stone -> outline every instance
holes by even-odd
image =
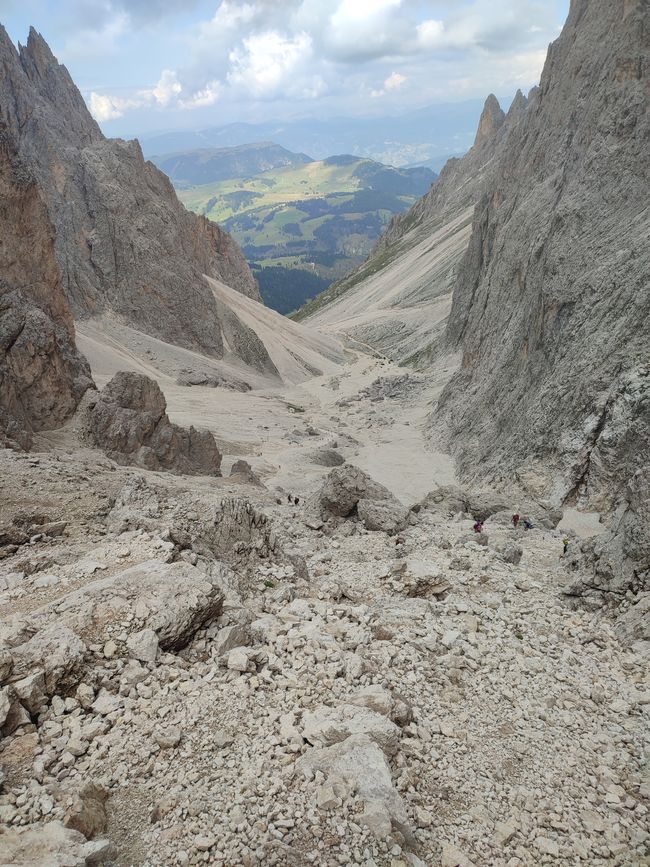
[[[232,670],[242,673],[249,671],[254,671],[256,667],[254,663],[248,655],[245,649],[238,647],[233,649],[228,653],[227,662],[227,667]]]
[[[12,704],[14,700],[11,692],[8,687],[3,687],[0,691],[0,727],[4,726],[10,711]]]
[[[221,455],[212,434],[207,431],[202,432],[192,427],[187,430],[171,423],[166,413],[166,401],[157,383],[142,374],[131,372],[118,372],[101,391],[86,399],[84,425],[88,439],[118,463],[138,466],[152,470],[166,470],[174,473],[196,475],[220,475]]]
[[[260,487],[264,487],[258,475],[253,470],[251,466],[247,461],[241,459],[234,462],[231,468],[230,476],[236,478],[249,484],[252,484]]]
[[[154,630],[149,628],[129,635],[126,643],[129,654],[132,658],[141,662],[154,663],[156,659],[159,644],[158,637]]]
[[[105,831],[107,825],[106,802],[108,798],[108,791],[102,786],[91,782],[86,784],[75,794],[73,803],[66,812],[63,822],[66,827],[78,831],[88,839],[93,839]]]
[[[354,734],[341,742],[329,747],[311,750],[296,761],[296,769],[311,778],[318,770],[327,776],[337,776],[355,789],[357,795],[364,804],[364,810],[359,820],[367,826],[376,837],[385,839],[394,827],[411,840],[412,834],[403,800],[394,787],[386,757],[378,745],[365,734]]]
[[[96,698],[90,708],[97,714],[102,715],[108,715],[117,711],[123,706],[124,702],[122,698],[109,692],[107,689],[101,688]]]
[[[212,646],[215,656],[221,656],[236,647],[245,646],[251,644],[251,637],[250,630],[247,626],[240,624],[233,624],[233,625],[221,627],[212,641]]]
[[[635,602],[627,611],[618,618],[615,628],[617,636],[624,645],[631,645],[638,641],[650,642],[650,592],[639,595]]]
[[[387,755],[394,755],[398,747],[400,732],[399,728],[385,716],[367,707],[344,704],[333,708],[322,706],[313,711],[304,714],[302,736],[313,745],[329,746],[343,741],[352,735],[359,734],[365,735],[378,744]]]
[[[45,691],[45,675],[43,671],[37,671],[27,677],[13,683],[13,688],[20,701],[30,714],[36,714],[48,700]]]
[[[493,549],[504,562],[514,565],[518,565],[520,563],[523,552],[523,548],[519,544],[512,542],[493,543]]]
[[[169,728],[158,731],[154,733],[154,739],[162,749],[169,749],[178,746],[181,740],[181,730],[177,725]]]
[[[366,707],[375,712],[384,715],[400,726],[408,725],[412,721],[413,712],[411,707],[404,699],[395,696],[388,690],[378,685],[370,685],[359,690],[348,699],[349,704],[362,707]]]
[[[443,844],[441,858],[441,867],[475,867],[474,862],[469,859],[456,845],[449,843]]]
[[[10,680],[17,681],[23,679],[38,671],[43,673],[46,694],[50,696],[56,692],[73,688],[77,683],[83,668],[86,650],[86,646],[76,633],[60,622],[53,622],[39,630],[27,641],[13,649],[13,668]]]
[[[47,823],[39,827],[13,828],[6,830],[2,836],[3,852],[3,864],[24,865],[31,867],[90,867],[104,863],[115,856],[115,849],[108,840],[99,840],[87,841],[83,834],[72,828],[67,828],[60,822],[56,821]]]
[[[334,469],[329,473],[315,497],[310,503],[310,507],[315,507],[323,519],[332,516],[345,518],[351,516],[355,511],[367,529],[394,533],[404,529],[409,519],[409,511],[384,487],[373,480],[363,471],[351,464],[345,464]]]

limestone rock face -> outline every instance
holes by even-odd
[[[67,296],[77,317],[96,316],[110,310],[130,325],[175,344],[195,349],[219,358],[224,354],[222,323],[215,298],[203,275],[219,280],[250,297],[260,301],[258,287],[237,244],[215,224],[189,212],[179,203],[169,179],[151,163],[144,160],[138,141],[105,140],[65,67],[59,64],[40,35],[31,29],[27,44],[17,52],[4,29],[0,27],[0,119],[16,137],[20,134],[20,154],[40,184],[55,233],[55,251]],[[258,338],[236,318],[231,325],[254,362],[261,358],[268,367],[268,356]]]
[[[647,206],[649,120],[647,3],[627,0],[574,0],[563,34],[550,48],[539,90],[532,95],[527,110],[509,134],[491,182],[476,211],[469,247],[459,270],[447,332],[448,343],[463,350],[462,368],[444,390],[440,404],[449,427],[449,442],[464,476],[499,481],[516,476],[536,494],[557,500],[586,500],[602,510],[612,508],[637,468],[650,462],[650,294],[648,290],[650,218]]]
[[[52,231],[38,185],[17,154],[16,144],[8,131],[0,124],[0,442],[30,448],[33,432],[59,427],[74,411],[81,396],[92,383],[88,365],[75,346],[72,316],[61,287],[60,276],[54,252]]]
[[[143,375],[131,372],[119,372],[99,393],[88,401],[86,420],[89,438],[111,458],[122,464],[135,465],[154,470],[166,470],[180,474],[199,475],[220,475],[221,455],[211,432],[202,432],[192,427],[187,430],[171,423],[166,413],[166,401],[157,383]]]
[[[624,499],[613,517],[610,528],[606,532],[584,542],[572,566],[586,568],[591,576],[587,581],[580,579],[568,591],[573,595],[599,594],[606,593],[622,595],[629,591],[636,592],[650,592],[650,470],[647,466],[635,474],[626,487]]]

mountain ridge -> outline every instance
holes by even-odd
[[[26,46],[15,48],[3,27],[0,31],[0,64],[4,72],[0,84],[0,117],[17,140],[20,154],[41,187],[55,233],[55,250],[66,294],[76,317],[95,316],[109,310],[127,322],[166,339],[219,358],[223,353],[223,337],[217,305],[203,275],[214,276],[259,301],[258,287],[237,245],[218,226],[186,211],[177,199],[170,181],[151,163],[145,162],[138,142],[105,139],[64,66],[57,62],[44,39],[32,28]],[[263,345],[252,336],[260,369],[273,369]]]

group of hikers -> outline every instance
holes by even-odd
[[[533,524],[528,516],[521,517],[518,513],[512,515],[511,522],[514,528],[517,529],[521,523],[525,531],[533,529]],[[474,533],[482,533],[484,525],[484,519],[477,519],[473,526]],[[563,547],[562,556],[567,554],[569,543],[569,539],[566,535],[562,540]]]
[[[514,514],[512,517],[511,522],[516,530],[520,523],[526,531],[533,529],[533,524],[529,517],[522,517],[518,514]],[[484,523],[484,519],[477,519],[473,526],[474,533],[480,533],[483,531]]]

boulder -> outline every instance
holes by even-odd
[[[387,755],[394,755],[397,751],[400,733],[399,728],[387,716],[377,712],[364,705],[343,704],[337,707],[322,706],[311,712],[305,713],[303,719],[303,738],[313,745],[328,746],[342,741],[354,734],[363,734],[379,745]]]
[[[130,657],[141,662],[146,662],[151,663],[155,662],[158,651],[159,643],[158,637],[153,629],[148,628],[128,636],[126,644],[128,652]]]
[[[58,692],[66,691],[76,685],[83,670],[86,646],[76,633],[61,622],[56,622],[56,603],[52,603],[52,623],[46,623],[30,639],[12,649],[13,667],[9,678],[9,682],[24,682],[29,677],[42,674],[45,691],[49,697]]]
[[[264,486],[260,479],[247,461],[242,459],[234,462],[231,468],[230,475],[231,477],[235,477],[244,482],[261,487],[265,487]]]
[[[187,430],[171,423],[167,415],[165,398],[157,383],[144,375],[132,372],[119,372],[100,392],[86,398],[85,417],[86,437],[117,463],[139,466],[151,470],[164,470],[179,474],[198,475],[220,475],[221,455],[212,434],[206,430],[202,432],[192,427]]]
[[[367,529],[384,531],[390,533],[400,532],[407,525],[410,512],[391,493],[388,489],[376,482],[362,470],[351,464],[346,463],[330,472],[310,505],[315,506],[322,518],[336,517],[345,518],[356,513]]]
[[[107,825],[107,818],[105,805],[108,798],[108,792],[103,786],[90,782],[84,785],[77,793],[63,820],[65,827],[78,831],[88,839],[92,839],[104,832]]]
[[[379,714],[386,716],[399,726],[404,726],[410,723],[413,717],[412,707],[403,699],[394,695],[388,690],[378,685],[371,685],[361,689],[347,700],[349,704],[361,707],[365,707]]]
[[[89,642],[102,644],[114,654],[149,662],[155,660],[154,649],[177,650],[186,645],[198,629],[217,618],[221,614],[227,583],[233,580],[231,571],[224,564],[214,564],[207,573],[185,562],[163,563],[159,561],[146,561],[107,578],[92,582],[32,612],[29,619],[29,639],[15,645],[11,650],[13,665],[7,681],[17,682],[42,671],[47,695],[74,690],[83,675],[86,646],[82,638],[87,638]],[[111,638],[118,630],[129,633],[125,644]]]
[[[521,560],[523,550],[521,546],[514,542],[509,542],[498,542],[493,545],[494,550],[503,561],[517,566]]]
[[[2,834],[2,853],[0,867],[11,865],[24,865],[24,867],[89,867],[106,863],[116,854],[114,848],[108,840],[87,841],[83,834],[72,828],[66,828],[61,822],[51,822],[42,826],[33,826],[21,829],[10,828]]]
[[[352,734],[343,741],[328,747],[310,750],[296,762],[296,769],[310,779],[319,771],[329,777],[340,778],[353,787],[364,804],[364,811],[358,818],[379,840],[390,836],[393,829],[399,830],[408,840],[412,836],[408,824],[408,818],[403,800],[393,785],[389,766],[381,747],[366,734]]]
[[[343,456],[333,449],[317,449],[307,454],[307,459],[312,463],[318,466],[329,467],[335,467],[342,466],[345,462]]]
[[[364,499],[360,500],[357,505],[357,514],[366,529],[373,531],[383,531],[389,534],[394,534],[401,531],[407,526],[409,519],[409,510],[405,507],[393,496],[389,499],[376,500]]]
[[[630,645],[638,641],[650,642],[650,592],[642,594],[635,604],[630,607],[618,620],[615,627],[616,633],[619,639],[623,644]]]

